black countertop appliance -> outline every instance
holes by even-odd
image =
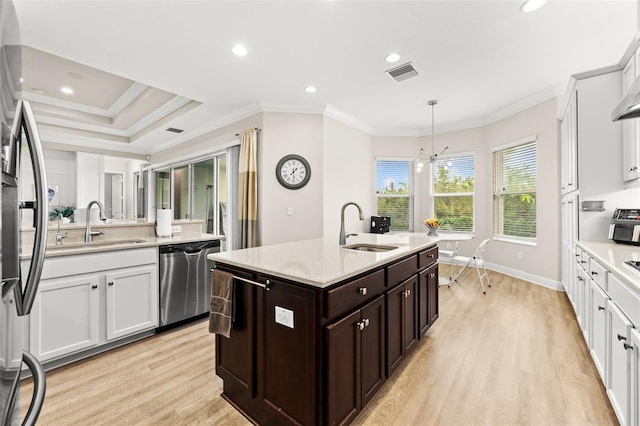
[[[371,216],[370,229],[370,233],[383,234],[389,232],[391,224],[391,216]]]

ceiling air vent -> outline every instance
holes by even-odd
[[[398,82],[417,76],[418,74],[417,70],[413,67],[412,63],[407,63],[387,71],[385,72],[388,74]]]
[[[168,128],[165,130],[171,132],[176,133],[181,133],[185,130],[181,129],[174,128],[170,127],[172,128]]]

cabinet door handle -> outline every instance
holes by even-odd
[[[404,297],[407,298],[411,295],[411,291],[410,290],[406,290],[402,293],[404,293]]]
[[[362,295],[366,295],[367,293],[367,288],[365,287],[360,287],[359,289],[358,287],[358,292]]]
[[[368,318],[367,318],[363,320],[364,322],[364,326],[365,328],[368,327],[370,323],[370,319]]]
[[[633,346],[626,343],[623,343],[624,349],[627,350],[633,349]]]
[[[97,289],[98,287],[98,285],[95,285],[95,284],[91,286],[93,290],[94,289]]]
[[[114,284],[114,282],[108,282],[108,286],[113,286]]]
[[[578,254],[574,255],[579,258],[581,256]]]
[[[593,271],[592,270],[591,275],[596,276],[594,275],[598,275],[599,274],[595,271]]]
[[[603,311],[605,310],[605,307],[603,306],[599,306],[599,305],[597,306],[598,310]]]
[[[637,166],[634,166],[630,168],[629,171],[629,172],[633,172],[637,170]]]
[[[364,330],[365,326],[364,321],[360,321],[356,323],[356,327],[361,331]]]
[[[433,254],[429,254],[428,256],[429,258],[433,258],[435,256]]]
[[[581,277],[577,277],[578,279],[578,281],[583,281],[585,280]]]
[[[582,264],[586,264],[586,261],[585,260],[581,260],[580,263]]]
[[[626,337],[619,334],[618,333],[617,337],[619,341],[626,341],[627,338]]]
[[[430,276],[431,278],[435,278],[435,273],[431,273]]]

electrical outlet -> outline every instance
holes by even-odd
[[[173,234],[174,233],[180,233],[181,231],[181,226],[172,226],[171,230]]]
[[[292,216],[293,214],[293,209],[292,207],[288,207],[287,210],[287,214],[288,216]]]
[[[522,261],[523,259],[523,253],[522,251],[518,251],[517,254],[517,259]]]

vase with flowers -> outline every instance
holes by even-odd
[[[427,226],[428,230],[428,236],[438,236],[437,229],[438,231],[439,223],[436,217],[430,218],[424,221],[424,224]]]

